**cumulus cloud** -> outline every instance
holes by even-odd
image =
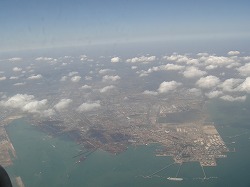
[[[111,60],[112,63],[117,63],[121,61],[122,60],[118,57],[115,57],[111,58]]]
[[[88,55],[80,55],[80,60],[82,61],[86,61],[88,59],[87,56]]]
[[[20,78],[19,77],[13,76],[12,76],[8,79],[12,80],[16,80]]]
[[[227,57],[221,56],[217,56],[211,55],[209,56],[202,56],[199,60],[205,63],[205,65],[212,65],[216,66],[221,67],[228,65],[234,62],[235,62],[234,59]]]
[[[158,89],[158,92],[161,93],[167,93],[167,92],[175,90],[178,86],[182,85],[182,84],[175,81],[171,81],[167,82],[165,81],[161,83]]]
[[[196,82],[196,85],[200,87],[201,88],[208,89],[216,86],[220,83],[220,79],[219,78],[215,76],[209,75],[210,76],[202,77]]]
[[[7,99],[0,102],[0,105],[6,107],[19,109],[25,112],[32,113],[37,113],[41,114],[44,110],[47,110],[47,99],[39,100],[41,101],[34,99],[36,98],[32,95],[22,94],[17,94],[13,96],[8,98]]]
[[[196,67],[192,66],[193,67],[188,67],[183,73],[184,77],[189,78],[200,77],[207,74],[205,71],[202,71],[200,70]]]
[[[93,88],[91,87],[93,86],[86,85],[86,84],[82,86],[81,89],[85,89],[85,90]]]
[[[228,55],[232,56],[237,55],[241,54],[240,53],[239,51],[230,51],[229,50]]]
[[[248,93],[250,93],[250,77],[247,77],[244,82],[237,87],[238,90],[240,91],[244,91]]]
[[[201,96],[202,94],[201,90],[197,88],[191,88],[187,90],[193,95],[196,96]]]
[[[52,109],[48,109],[46,110],[45,110],[40,113],[41,117],[50,117],[54,115],[55,113],[56,112]]]
[[[69,105],[72,101],[71,99],[62,99],[53,107],[58,111],[60,111],[68,107]]]
[[[233,101],[238,101],[242,102],[246,100],[246,96],[233,97],[229,95],[227,95],[220,97],[220,98],[226,101],[235,102]]]
[[[45,109],[45,107],[47,103],[47,99],[42,99],[44,100],[38,101],[37,100],[31,101],[22,107],[22,110],[30,113],[39,113],[39,111]]]
[[[216,91],[212,91],[210,92],[205,94],[208,98],[213,99],[211,98],[216,98],[222,95],[224,93],[222,91],[214,90]]]
[[[42,77],[42,75],[40,74],[36,74],[38,75],[32,75],[26,79],[30,80],[41,79]]]
[[[22,68],[16,67],[14,67],[13,70],[14,72],[18,72],[22,71]]]
[[[62,82],[67,80],[67,76],[62,76],[64,77],[61,77],[60,81]]]
[[[72,82],[79,82],[81,78],[80,76],[73,76],[71,79]]]
[[[168,56],[164,56],[163,59],[165,59],[169,61],[174,61],[180,63],[186,62],[190,60],[186,55],[172,54],[174,55]]]
[[[138,68],[137,66],[131,66],[131,69],[134,70]]]
[[[21,61],[23,59],[19,57],[15,57],[7,59],[12,62]]]
[[[131,63],[139,63],[137,62],[147,63],[152,62],[156,60],[156,56],[139,56],[141,57],[136,57],[129,59],[126,60],[126,62]]]
[[[38,57],[34,60],[39,61],[49,61],[53,60],[53,58],[47,57]]]
[[[92,77],[90,76],[85,76],[85,80],[92,80]]]
[[[250,63],[246,63],[246,64],[236,69],[239,71],[240,75],[245,76],[249,76],[250,74]]]
[[[227,92],[231,92],[238,91],[237,87],[239,86],[239,82],[240,83],[244,80],[240,79],[237,79],[231,78],[226,80],[221,84],[218,86],[221,87],[223,91]]]
[[[184,69],[184,66],[173,64],[168,64],[160,66],[160,69],[163,70],[180,70]]]
[[[104,93],[112,90],[116,87],[112,85],[104,87],[103,88],[99,90],[101,91],[99,92]]]
[[[25,82],[21,82],[19,83],[15,83],[14,86],[21,86],[27,84]]]
[[[72,72],[69,72],[68,76],[70,76],[70,77],[75,75],[79,73],[75,71]]]
[[[146,90],[143,92],[143,94],[148,95],[154,95],[154,96],[158,95],[158,92]]]
[[[102,77],[102,81],[107,82],[112,81],[116,81],[120,79],[121,78],[117,75],[114,76],[110,75],[106,75]]]
[[[1,78],[0,76],[0,81],[2,81],[8,79],[4,76],[2,76]]]
[[[197,59],[188,57],[187,55],[180,55],[175,53],[170,56],[165,56],[162,58],[168,61],[173,61],[179,63],[185,63],[191,65],[198,65],[199,63],[199,61]]]
[[[209,56],[209,54],[207,53],[198,53],[197,56]]]
[[[77,109],[78,112],[87,112],[96,110],[101,107],[100,101],[98,100],[99,101],[88,102],[82,103]]]
[[[211,65],[213,64],[206,66],[205,69],[210,70],[218,68],[218,66],[216,65]]]
[[[234,63],[230,63],[230,64],[226,66],[226,68],[230,68],[237,67],[241,65],[241,63],[237,62],[232,62]]]
[[[101,69],[100,71],[99,69],[99,74],[103,74],[102,75],[112,72],[114,70],[108,69]]]

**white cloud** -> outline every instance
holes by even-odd
[[[148,95],[154,95],[154,96],[158,95],[158,92],[146,90],[143,92],[143,94]]]
[[[44,100],[38,101],[37,100],[31,101],[22,107],[22,110],[30,113],[39,113],[39,110],[41,110],[45,109],[47,103],[47,99],[42,99]]]
[[[55,113],[56,112],[52,109],[48,109],[43,111],[39,114],[43,117],[50,117],[54,115]]]
[[[158,92],[161,93],[167,93],[167,92],[175,90],[177,87],[181,85],[182,84],[175,81],[171,81],[167,82],[165,81],[161,83],[158,89]]]
[[[220,82],[219,78],[215,77],[216,76],[208,75],[210,76],[202,77],[196,82],[196,86],[197,85],[201,88],[209,89],[210,88],[217,86]]]
[[[82,61],[86,61],[87,59],[87,55],[80,55],[80,60]]]
[[[239,71],[240,75],[245,76],[249,76],[250,74],[250,63],[246,63],[246,64],[236,69]]]
[[[188,90],[192,95],[197,96],[201,96],[202,94],[201,90],[196,88],[192,88]]]
[[[27,84],[25,82],[21,82],[19,83],[15,83],[14,86],[21,86]]]
[[[242,91],[246,91],[244,92],[250,93],[250,77],[247,77],[244,82],[237,87],[237,90]]]
[[[75,71],[72,72],[69,72],[68,76],[70,76],[70,77],[79,73]]]
[[[99,99],[98,101],[90,102],[86,102],[80,105],[77,109],[78,112],[87,112],[91,111],[96,110],[101,107]]]
[[[32,113],[36,113],[40,114],[45,110],[47,109],[46,103],[47,105],[47,99],[39,100],[41,101],[34,99],[36,98],[32,95],[22,94],[17,94],[13,96],[8,98],[5,100],[0,102],[0,105],[6,107],[19,109],[25,112]]]
[[[53,60],[53,58],[47,57],[38,57],[34,60],[39,61],[49,61]]]
[[[242,102],[246,100],[246,96],[233,97],[229,95],[227,95],[220,97],[220,98],[226,101],[235,102],[233,101],[238,101]]]
[[[188,67],[183,73],[184,77],[189,78],[200,77],[207,74],[205,71],[202,71],[197,68],[198,67],[190,66],[192,67]]]
[[[112,63],[117,63],[121,61],[122,60],[118,57],[115,57],[111,58],[111,60]]]
[[[42,75],[40,74],[36,74],[38,75],[32,75],[26,79],[30,80],[41,79],[42,77]]]
[[[91,89],[93,87],[88,85],[86,85],[86,84],[82,86],[81,89]]]
[[[161,68],[159,69],[166,70],[180,70],[184,69],[184,66],[173,64],[167,64],[159,67]]]
[[[21,61],[23,59],[19,57],[15,57],[8,59],[8,60],[12,62]]]
[[[85,80],[92,80],[92,77],[90,76],[85,76]]]
[[[170,56],[164,56],[163,59],[165,59],[169,61],[174,61],[179,63],[183,63],[189,61],[190,60],[186,55],[182,55],[174,54]]]
[[[62,76],[64,77],[61,77],[60,81],[62,82],[67,80],[67,76]]]
[[[140,62],[144,63],[148,63],[156,60],[156,56],[143,56],[139,57],[136,57],[129,59],[126,60],[126,62],[131,63],[136,63]]]
[[[110,75],[105,75],[104,77],[103,75],[102,81],[106,82],[111,81],[116,81],[120,79],[121,78],[117,75],[114,76]]]
[[[221,56],[216,56],[213,55],[209,56],[202,56],[200,59],[200,61],[202,61],[206,64],[204,65],[209,65],[220,66],[220,67],[228,65],[234,62],[235,62],[232,58]]]
[[[114,70],[108,69],[101,69],[100,71],[99,69],[99,74],[103,74],[101,75],[107,74],[113,71]]]
[[[237,79],[231,78],[226,80],[221,84],[218,86],[221,87],[223,91],[227,92],[231,92],[238,91],[237,86],[239,86],[239,82],[240,83],[244,80],[240,79]]]
[[[206,68],[204,69],[210,70],[218,68],[218,66],[216,65],[211,65],[213,64],[206,66]]]
[[[71,79],[72,82],[79,82],[81,78],[80,76],[73,76]]]
[[[14,108],[21,108],[28,103],[33,100],[34,100],[34,96],[33,95],[21,94],[18,94],[14,95],[15,96],[9,98],[9,99],[5,101],[1,101],[0,103],[2,106]]]
[[[223,94],[223,92],[222,91],[214,90],[216,91],[212,91],[210,92],[205,94],[208,98],[213,99],[211,98],[216,98]]]
[[[14,66],[13,71],[16,72],[22,71],[22,68],[16,67],[15,68]]]
[[[144,72],[143,72],[139,74],[139,77],[145,77],[149,75],[148,73]]]
[[[239,51],[230,51],[229,50],[228,55],[232,56],[237,55],[241,54],[240,53]]]
[[[68,107],[69,105],[72,101],[71,99],[62,99],[53,107],[58,111],[60,111]]]
[[[16,80],[20,78],[19,77],[13,76],[12,76],[8,79],[12,80]]]
[[[198,53],[197,56],[208,56],[210,54],[206,53]]]
[[[180,55],[175,53],[170,56],[164,56],[163,59],[170,61],[174,61],[178,63],[185,63],[191,65],[198,65],[199,63],[199,61],[197,59],[188,57],[187,55]]]
[[[8,79],[4,76],[2,77],[0,77],[0,81],[2,81]]]
[[[138,68],[137,66],[132,66],[131,69],[134,70]]]
[[[226,66],[226,68],[230,68],[237,67],[241,65],[241,63],[237,62],[232,62],[234,63],[230,63],[230,64]]]
[[[112,85],[104,87],[103,88],[99,90],[101,91],[99,92],[104,93],[112,90],[116,87]]]

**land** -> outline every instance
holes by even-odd
[[[26,118],[41,130],[46,132],[53,136],[68,136],[82,146],[87,151],[80,153],[75,157],[79,156],[80,160],[84,160],[96,150],[101,149],[114,154],[118,154],[124,151],[131,145],[133,146],[155,144],[160,145],[156,152],[156,156],[172,156],[176,163],[191,162],[197,161],[203,166],[216,166],[216,158],[226,158],[225,153],[229,151],[212,122],[207,122],[207,113],[204,109],[205,103],[202,98],[195,97],[184,90],[182,92],[166,96],[162,96],[144,95],[137,92],[131,93],[114,93],[111,95],[93,95],[93,97],[99,98],[102,107],[98,110],[81,113],[79,113],[74,110],[64,110],[51,117],[47,118],[35,117],[30,115]],[[5,110],[6,117],[2,120],[1,133],[1,162],[7,166],[11,164],[10,149],[15,158],[14,149],[8,137],[4,127],[10,121],[25,114],[13,111],[10,111],[16,115],[9,115]]]

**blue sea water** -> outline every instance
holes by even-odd
[[[198,162],[190,163],[184,163],[181,167],[178,177],[184,178],[184,180],[179,182],[166,180],[168,176],[174,178],[180,165],[173,165],[150,178],[142,177],[149,175],[173,162],[172,157],[156,157],[154,151],[158,145],[129,147],[128,150],[118,155],[113,155],[102,150],[98,150],[88,157],[84,162],[76,163],[80,158],[72,158],[82,149],[79,145],[63,137],[52,137],[40,131],[34,126],[28,124],[26,120],[22,119],[16,120],[6,127],[9,136],[17,153],[17,158],[12,166],[6,168],[13,180],[16,175],[21,177],[26,187],[39,187],[46,186],[55,187],[59,186],[66,187],[78,186],[97,187],[158,187],[164,186],[179,187],[219,187],[223,186],[232,187],[250,187],[250,130],[247,125],[250,123],[248,114],[249,112],[248,105],[240,106],[229,105],[224,103],[215,102],[208,103],[208,111],[210,111],[210,120],[214,121],[217,129],[228,146],[233,151],[235,147],[236,152],[228,152],[227,158],[217,159],[217,167],[204,167],[207,177],[217,177],[213,179],[205,180],[197,179],[203,177],[202,170]],[[233,112],[236,117],[233,117]]]

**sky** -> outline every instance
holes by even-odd
[[[250,38],[250,13],[249,9],[250,5],[250,1],[244,0],[235,1],[223,0],[158,0],[156,1],[148,0],[57,0],[0,0],[0,51],[43,48],[67,46],[76,46],[109,43],[123,43],[147,41],[157,41],[170,40],[183,41],[221,39],[240,39],[242,40]]]

